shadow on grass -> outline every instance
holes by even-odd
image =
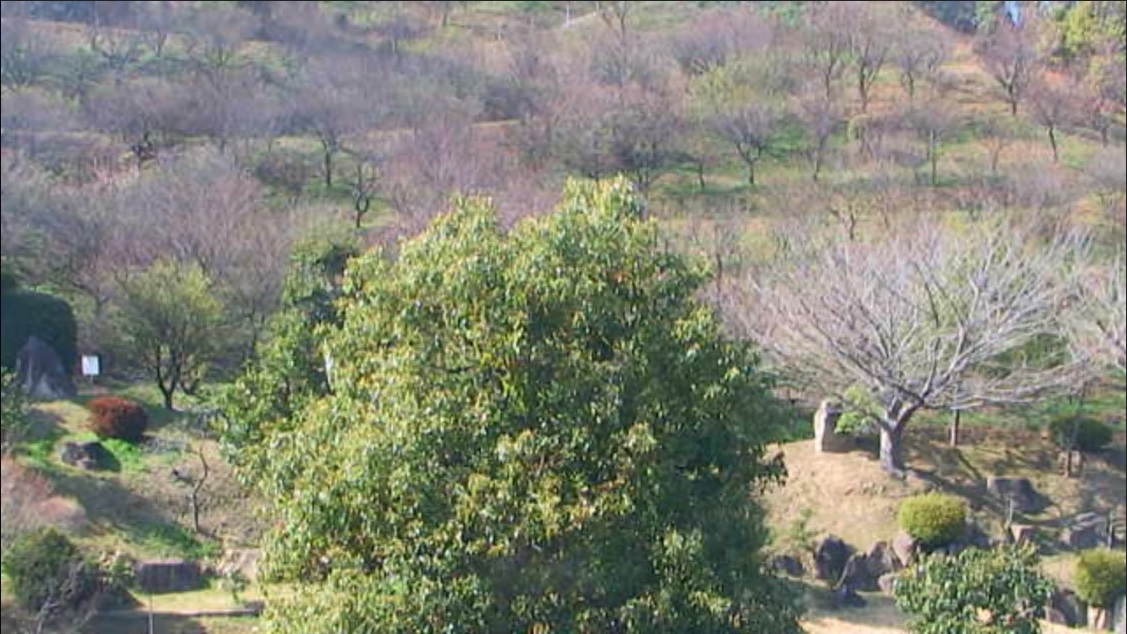
[[[869,626],[879,625],[888,626],[902,626],[903,616],[895,604],[895,600],[890,596],[877,592],[864,592],[859,594],[866,604],[861,607],[840,607],[832,592],[826,585],[810,582],[792,582],[802,593],[807,612],[807,619],[819,619],[830,618],[846,623]]]
[[[144,550],[162,556],[175,556],[197,559],[215,554],[216,547],[211,542],[202,540],[182,525],[166,516],[152,501],[123,487],[113,478],[96,477],[67,469],[54,469],[49,474],[57,493],[78,500],[84,508],[90,524],[97,529],[119,535]]]

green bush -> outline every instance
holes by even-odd
[[[141,441],[148,425],[148,414],[142,406],[135,402],[116,396],[97,397],[88,402],[87,407],[90,412],[89,426],[92,431],[101,438],[113,438],[136,444]]]
[[[3,569],[11,581],[12,592],[22,606],[33,613],[38,613],[49,604],[58,604],[53,610],[62,610],[80,605],[94,597],[98,590],[98,576],[95,567],[86,562],[76,546],[64,535],[53,529],[43,529],[22,535],[4,552]]]
[[[29,291],[18,290],[5,293],[0,297],[0,365],[14,370],[18,352],[31,336],[36,336],[52,347],[59,356],[65,369],[69,372],[77,362],[77,324],[71,307],[63,300],[55,296]]]
[[[1082,451],[1097,451],[1108,445],[1112,441],[1113,431],[1110,426],[1098,420],[1089,417],[1079,416],[1068,416],[1053,420],[1050,424],[1050,431],[1053,441],[1062,448],[1072,448]],[[1075,432],[1075,442],[1070,442]]]
[[[1104,608],[1112,606],[1115,600],[1127,590],[1127,562],[1123,553],[1104,548],[1098,548],[1082,552],[1076,563],[1074,582],[1078,594],[1086,602],[1094,606]]]
[[[928,493],[907,499],[900,506],[898,519],[901,527],[924,546],[930,548],[942,547],[955,541],[963,532],[966,520],[966,509],[963,501],[953,496],[935,493]]]
[[[1036,549],[1032,545],[1022,544],[990,549],[969,548],[954,556],[935,554],[923,557],[918,565],[903,569],[895,584],[894,591],[897,606],[909,616],[909,631],[916,634],[1032,634],[1040,631],[1038,619],[1044,616],[1046,602],[1055,585],[1040,570]]]

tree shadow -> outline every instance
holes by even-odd
[[[204,548],[200,541],[178,522],[168,516],[149,499],[127,489],[113,478],[96,476],[96,473],[75,473],[68,469],[59,469],[51,473],[51,479],[57,493],[78,500],[85,510],[89,523],[100,530],[120,534],[131,542],[144,545],[153,550],[161,550],[187,557],[196,558],[200,557]]]

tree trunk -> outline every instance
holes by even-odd
[[[937,140],[935,132],[933,131],[929,133],[930,176],[932,188],[937,185],[937,163],[938,155]]]
[[[699,161],[696,166],[698,185],[699,189],[702,193],[706,188],[705,175],[705,167],[703,161]]]
[[[1059,162],[1059,152],[1058,145],[1055,133],[1055,126],[1048,126],[1048,135],[1052,152],[1054,164]]]
[[[201,507],[200,500],[200,493],[209,474],[209,466],[203,453],[202,449],[197,449],[196,454],[201,464],[201,473],[194,482],[191,490],[190,499],[194,532],[198,534],[201,533],[200,518]]]
[[[903,474],[904,468],[902,453],[902,445],[903,423],[881,423],[880,428],[880,463],[883,470],[891,474],[899,476]]]
[[[159,384],[158,386],[162,394],[164,407],[170,411],[174,411],[173,397],[174,393],[174,389],[171,385],[167,387],[163,384]]]
[[[1012,117],[1017,117],[1018,113],[1018,101],[1011,93],[1010,98],[1010,109]]]
[[[952,416],[949,428],[949,444],[952,448],[958,446],[959,441],[961,417],[961,409],[954,409],[952,412]]]
[[[324,181],[325,183],[326,189],[331,189],[333,182],[332,151],[326,150],[323,156]]]

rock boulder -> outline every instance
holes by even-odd
[[[845,542],[836,536],[828,535],[820,540],[816,546],[814,556],[815,575],[817,579],[836,581],[840,579],[845,567],[846,561],[850,558],[851,550]]]
[[[1086,606],[1071,589],[1057,588],[1050,597],[1049,610],[1057,613],[1062,620],[1051,622],[1064,624],[1070,627],[1076,627],[1086,624]]]
[[[840,405],[830,400],[825,400],[821,404],[814,417],[815,451],[819,453],[840,453],[850,451],[853,447],[853,442],[850,437],[836,432],[837,423],[842,413]]]
[[[1069,523],[1061,535],[1060,540],[1066,546],[1077,549],[1087,549],[1099,547],[1105,543],[1108,527],[1107,518],[1097,513],[1086,512],[1076,515]]]
[[[65,442],[59,458],[65,463],[86,470],[110,469],[115,460],[113,456],[98,440],[90,442]]]
[[[805,571],[803,564],[797,557],[786,554],[778,554],[769,558],[767,562],[767,567],[777,573],[781,573],[793,577],[801,577]]]
[[[879,576],[872,574],[867,553],[854,553],[847,559],[838,585],[846,585],[859,591],[872,591],[878,589],[877,580]]]
[[[35,398],[52,400],[71,397],[76,394],[76,390],[67,370],[56,351],[47,343],[32,335],[16,355],[16,373],[18,382],[29,395]]]
[[[892,545],[892,549],[897,559],[902,566],[907,566],[912,565],[915,561],[919,546],[918,541],[905,531],[901,531],[893,538]]]

